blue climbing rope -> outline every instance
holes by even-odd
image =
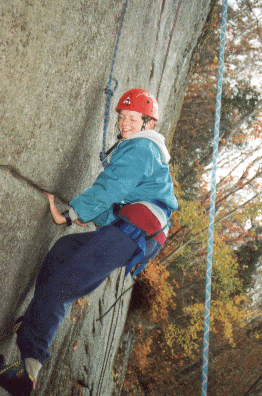
[[[220,114],[221,108],[222,86],[224,63],[225,37],[226,33],[227,17],[228,0],[223,0],[222,19],[222,25],[220,49],[219,66],[218,81],[216,105],[215,126],[214,133],[213,162],[211,186],[211,193],[209,217],[208,246],[207,266],[206,275],[205,311],[204,331],[203,350],[202,384],[202,396],[207,396],[208,370],[209,337],[210,314],[211,294],[211,282],[212,268],[213,246],[214,224],[216,192],[216,176],[218,152],[219,136]]]
[[[105,169],[108,165],[108,163],[106,159],[106,136],[109,119],[110,108],[111,100],[118,85],[118,81],[117,79],[113,77],[113,74],[118,48],[121,35],[125,17],[128,5],[129,0],[126,0],[124,7],[121,23],[114,52],[112,64],[110,73],[109,78],[109,80],[105,89],[106,99],[104,115],[103,139],[102,150],[100,154],[100,159]],[[113,89],[111,89],[111,85],[114,80],[115,85]]]

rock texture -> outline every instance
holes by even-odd
[[[2,233],[0,273],[0,284],[2,300],[0,310],[0,351],[11,361],[18,353],[10,330],[16,318],[24,312],[32,295],[35,276],[43,257],[56,239],[68,232],[82,232],[74,225],[70,231],[65,226],[58,227],[52,222],[46,198],[41,189],[53,192],[57,197],[57,204],[63,209],[66,202],[91,185],[99,170],[99,153],[101,149],[105,98],[104,89],[107,83],[125,2],[104,0],[53,1],[49,0],[1,0],[2,29],[1,50],[1,83],[3,91],[1,122],[1,161],[0,166],[1,188],[1,223]],[[159,99],[161,114],[160,131],[171,141],[174,128],[178,118],[194,53],[211,5],[212,0],[155,0],[130,0],[127,11],[115,65],[114,76],[119,80],[119,86],[111,104],[113,110],[120,95],[132,87],[149,89]],[[52,356],[42,369],[35,395],[111,395],[113,387],[112,368],[121,335],[125,324],[130,292],[101,320],[96,320],[131,283],[130,279],[125,280],[122,270],[114,273],[101,287],[85,299],[74,304],[62,325],[52,346]],[[116,136],[115,123],[117,118],[112,110],[107,140],[108,148],[114,141]],[[6,395],[5,391],[0,388],[0,395]]]

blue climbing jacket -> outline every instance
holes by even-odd
[[[164,143],[164,137],[154,130],[137,132],[129,138],[120,141],[113,151],[110,161],[109,166],[102,171],[95,181],[92,187],[89,188],[70,202],[70,204],[77,214],[80,221],[85,222],[92,221],[99,226],[103,226],[108,224],[115,220],[113,212],[113,203],[129,203],[158,200],[164,204],[171,213],[178,208],[177,200],[174,195],[173,186],[168,164],[170,157]]]

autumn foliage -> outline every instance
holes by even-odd
[[[149,264],[143,274],[139,276],[134,290],[130,314],[131,322],[137,338],[130,364],[127,371],[123,395],[153,395],[166,394],[170,388],[174,389],[182,369],[201,362],[204,316],[204,297],[210,191],[210,166],[214,121],[219,35],[216,29],[220,19],[219,6],[211,12],[188,86],[179,122],[174,137],[172,152],[173,164],[170,169],[180,209],[172,214],[172,224],[166,244],[158,257]],[[238,13],[230,8],[228,33],[231,38],[226,58],[225,92],[223,98],[221,133],[218,166],[213,262],[211,318],[210,330],[215,344],[226,344],[232,348],[237,344],[236,334],[250,319],[254,313],[249,308],[249,302],[243,286],[242,272],[245,265],[237,251],[250,242],[256,246],[262,246],[261,226],[262,210],[261,196],[262,192],[262,118],[260,114],[261,99],[258,90],[250,84],[250,77],[241,66],[239,75],[234,71],[239,64],[239,53],[243,53],[245,45],[247,53],[257,57],[256,49],[246,41],[246,33],[241,26],[241,20],[246,22],[247,9],[242,7]],[[251,27],[252,35],[260,34]],[[237,44],[242,37],[242,45]]]

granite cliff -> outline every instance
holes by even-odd
[[[59,207],[64,209],[65,203],[91,185],[99,169],[99,154],[101,150],[105,95],[104,90],[108,79],[125,1],[80,0],[76,2],[65,0],[17,0],[13,2],[3,0],[1,6],[2,24],[1,57],[1,83],[3,91],[1,126],[1,219],[2,235],[0,273],[0,287],[2,299],[0,310],[0,341],[1,351],[10,362],[18,354],[11,330],[16,319],[24,312],[32,295],[35,276],[43,257],[55,240],[69,232],[82,232],[76,225],[69,228],[55,225],[52,221],[47,200],[41,189],[55,193]],[[107,137],[107,148],[113,143],[116,137],[114,108],[118,97],[127,90],[134,87],[147,89],[157,96],[161,113],[160,130],[170,143],[178,119],[190,70],[203,28],[211,8],[212,0],[154,0],[130,0],[128,6],[115,65],[114,76],[120,82],[111,104],[111,116]],[[46,363],[41,371],[35,395],[87,395],[108,396],[112,394],[113,386],[112,369],[125,323],[131,292],[125,294],[119,303],[102,320],[97,320],[132,282],[130,278],[125,279],[122,270],[114,272],[102,286],[85,299],[74,303],[52,345],[52,356]],[[0,395],[7,395],[1,387]]]

